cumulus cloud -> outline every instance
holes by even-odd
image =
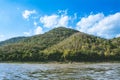
[[[65,12],[63,13],[65,14],[61,14],[57,15],[59,14],[47,15],[40,17],[40,23],[42,23],[44,27],[48,28],[52,28],[56,27],[61,26],[67,27],[69,23],[69,22],[71,19],[71,17],[67,15],[67,12],[65,11],[59,11],[59,13]]]
[[[29,36],[31,35],[32,31],[30,30],[27,32],[23,32],[24,35]]]
[[[41,16],[37,17],[39,16],[34,16],[31,17],[33,19],[32,17],[34,17],[34,20],[33,22],[32,22],[35,28],[35,31],[33,28],[32,32],[24,32],[25,35],[30,35],[31,33],[34,34],[39,34],[43,33],[43,28],[52,28],[62,26],[66,27],[75,28],[72,26],[76,25],[76,29],[82,32],[83,32],[94,35],[102,37],[107,38],[119,37],[120,35],[120,12],[118,12],[114,14],[107,15],[107,16],[102,13],[94,14],[91,13],[91,14],[85,17],[82,17],[76,24],[76,22],[78,19],[78,15],[79,14],[75,13],[72,15],[68,15],[67,10],[57,10],[59,11],[55,14],[48,15],[44,15],[40,17]],[[28,19],[30,18],[31,15],[36,13],[36,11],[34,10],[25,10],[22,15],[23,15],[23,18]],[[40,19],[39,20],[39,21],[36,20]]]
[[[90,15],[87,17],[83,17],[77,24],[77,29],[83,32],[88,32],[88,29],[92,27],[96,24],[102,19],[104,18],[104,14],[100,13],[95,15]]]
[[[38,26],[35,27],[37,28],[27,31],[29,32],[25,31],[27,32],[23,32],[24,35],[28,36],[41,34],[43,33],[43,31],[42,27]]]
[[[42,27],[38,26],[34,31],[36,35],[44,33],[43,32],[43,31]]]
[[[70,20],[69,16],[64,15],[66,16],[62,15],[58,21],[57,27],[58,26],[63,26],[67,27],[68,25],[69,20]]]
[[[44,27],[50,28],[55,26],[57,23],[59,16],[57,15],[46,16],[48,15],[44,16],[40,18],[40,22],[42,23]]]
[[[25,10],[22,14],[23,18],[28,19],[30,15],[35,14],[37,12],[35,10],[29,11],[31,10]]]
[[[91,34],[98,36],[99,36],[107,38],[112,38],[118,35],[119,33],[120,35],[120,30],[119,32],[120,28],[120,13],[119,12],[111,15],[106,16],[102,13],[99,13],[94,15],[90,15],[87,17],[80,18],[82,19],[77,23],[77,28],[76,26],[77,30],[78,30],[82,32],[88,33]]]

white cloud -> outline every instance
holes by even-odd
[[[120,37],[120,34],[117,34],[116,37]]]
[[[27,36],[31,36],[32,32],[32,30],[27,31],[29,32],[23,32],[23,34]]]
[[[9,35],[6,35],[0,34],[0,41],[3,41],[11,38],[12,37],[9,33]]]
[[[33,25],[34,23],[34,26],[37,26],[37,22],[34,21]]]
[[[23,18],[28,19],[31,14],[35,14],[37,12],[35,10],[29,11],[31,10],[25,10],[22,14]]]
[[[77,13],[74,13],[73,21],[74,20],[78,19],[77,18]]]
[[[40,22],[42,23],[44,27],[50,28],[56,26],[56,25],[58,22],[58,20],[59,16],[57,15],[46,16],[48,15],[44,16],[40,18]]]
[[[87,17],[85,17],[81,18],[81,19],[77,24],[77,29],[83,32],[88,32],[88,29],[92,27],[96,24],[102,19],[104,18],[104,15],[101,13],[94,15],[90,15]]]
[[[34,31],[36,35],[44,33],[43,32],[43,31],[42,27],[38,26]]]
[[[68,10],[58,10],[58,14],[63,14],[67,15]]]
[[[28,36],[41,34],[43,33],[43,31],[42,27],[38,26],[36,26],[36,28],[32,30],[30,30],[27,32],[23,32],[24,35]]]
[[[48,15],[45,15],[45,16],[40,17],[40,23],[42,23],[43,24],[43,27],[46,27],[46,28],[54,28],[54,27],[59,27],[60,26],[68,27],[69,21],[71,20],[71,17],[67,15],[67,12],[66,11],[59,11],[59,13],[62,13],[58,15],[58,14],[53,14],[53,15],[50,15],[48,16]],[[63,14],[62,14],[63,13]]]
[[[68,25],[69,20],[70,20],[69,16],[65,15],[63,15],[59,18],[57,26],[63,26],[67,27]]]
[[[118,35],[119,33],[120,35],[120,30],[119,32],[120,28],[120,13],[119,12],[111,15],[107,16],[106,17],[103,13],[99,13],[94,15],[90,15],[87,17],[85,17],[81,18],[81,19],[77,24],[77,29],[80,31],[91,34],[98,36],[104,37],[107,38],[112,38]]]
[[[31,33],[29,32],[23,32],[25,35],[30,36]]]

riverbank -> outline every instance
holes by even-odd
[[[120,63],[120,61],[97,61],[93,62],[93,60],[91,63],[91,61],[77,62],[69,62],[71,61],[63,62],[51,61],[41,62],[36,61],[38,62],[32,61],[27,61],[23,62],[15,61],[0,61],[0,63],[17,63],[22,64],[26,63],[31,64],[89,64],[102,63]]]

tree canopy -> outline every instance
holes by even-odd
[[[119,61],[120,59],[120,38],[118,38],[110,39],[110,40],[83,33],[76,30],[62,27],[59,27],[42,34],[29,37],[22,37],[14,38],[4,41],[0,42],[0,61],[100,61],[111,60],[115,60]]]

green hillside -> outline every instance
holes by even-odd
[[[90,60],[88,61],[104,60],[108,60],[112,58],[114,56],[116,56],[116,52],[115,54],[114,50],[117,49],[115,45],[116,44],[114,44],[109,40],[101,38],[86,34],[78,32],[78,33],[73,34],[73,35],[59,43],[51,47],[50,47],[43,51],[45,53],[50,54],[48,55],[53,55],[57,53],[55,52],[59,53],[63,53],[61,55],[61,57],[63,60],[80,61],[86,61]],[[118,59],[117,57],[116,59]]]
[[[28,44],[32,46],[36,46],[39,47],[40,50],[42,50],[53,45],[58,43],[63,40],[67,38],[73,34],[79,31],[67,28],[61,27],[57,27],[59,28],[55,28],[43,34],[30,37],[31,38],[28,38],[21,42],[21,43]]]
[[[27,38],[28,37],[17,37],[13,38],[3,41],[0,42],[0,46],[6,45],[14,43],[18,43],[18,42],[23,40]]]
[[[48,50],[50,52],[52,50],[57,50],[62,51],[67,50],[71,50],[75,51],[83,49],[81,50],[92,50],[90,49],[95,50],[102,50],[100,48],[105,45],[102,44],[108,42],[106,41],[108,40],[104,39],[90,35],[88,35],[84,33],[79,32],[74,34],[73,35],[59,43],[60,44],[57,44],[45,50]],[[99,49],[96,49],[97,46]]]
[[[106,61],[116,60],[116,61],[120,60],[120,42],[120,38],[112,39],[109,40],[98,37],[91,35],[86,34],[72,29],[61,27],[60,27],[49,31],[43,34],[30,37],[26,38],[14,43],[8,44],[6,43],[0,47],[0,61]]]
[[[1,46],[0,49],[1,60],[17,60],[22,61],[20,60],[27,61],[40,60],[38,59],[39,57],[39,52],[42,50],[60,42],[61,41],[67,38],[78,31],[72,29],[61,27],[57,28],[54,28],[56,29],[50,30],[50,31],[43,34],[30,37],[18,42],[19,43],[15,43]]]

